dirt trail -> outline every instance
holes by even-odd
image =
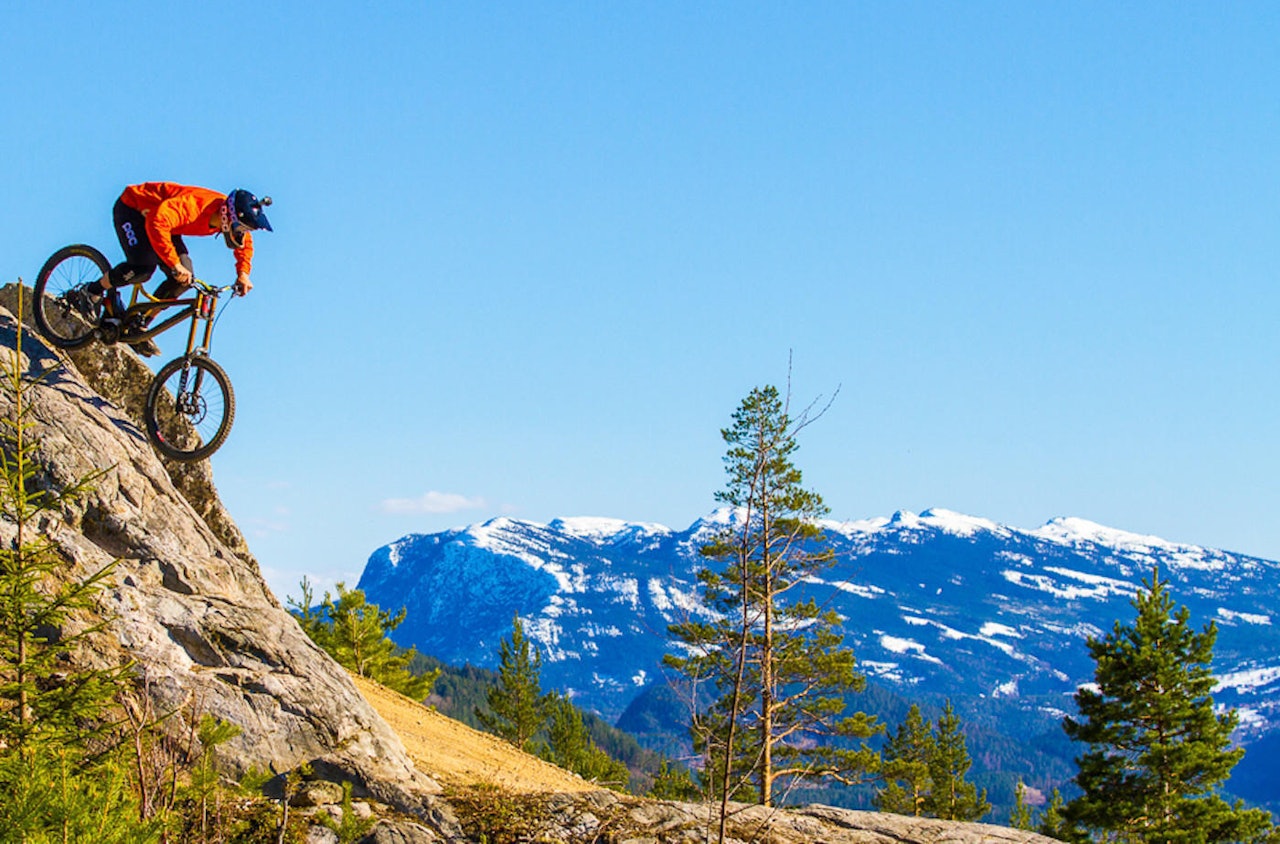
[[[501,739],[473,729],[372,681],[352,675],[357,687],[369,703],[400,737],[408,754],[420,771],[444,785],[464,786],[478,784],[492,784],[523,792],[586,792],[597,788],[576,775],[519,750]]]

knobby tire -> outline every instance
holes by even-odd
[[[36,278],[32,307],[37,327],[42,336],[54,346],[65,349],[78,348],[94,339],[95,325],[87,320],[67,303],[64,297],[70,289],[99,279],[112,268],[104,254],[92,246],[77,244],[58,249],[46,262]]]
[[[222,445],[229,434],[235,416],[235,401],[231,383],[222,367],[208,357],[198,356],[175,358],[160,369],[149,388],[144,407],[144,422],[148,439],[162,455],[179,462],[194,462],[208,457]],[[182,370],[190,363],[185,396],[179,396],[178,391]],[[180,400],[187,405],[183,411],[178,408]]]

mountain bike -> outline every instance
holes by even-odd
[[[68,298],[68,293],[103,277],[112,267],[104,255],[92,246],[77,244],[58,249],[44,264],[34,285],[33,310],[38,330],[53,346],[72,350],[95,340],[108,344],[148,340],[189,319],[186,353],[162,366],[151,383],[145,399],[143,418],[146,436],[159,453],[175,461],[192,462],[209,457],[225,442],[235,417],[235,401],[231,383],[223,368],[208,356],[219,296],[233,289],[234,285],[216,286],[195,278],[188,298],[158,299],[145,291],[142,284],[134,284],[128,307],[119,314],[109,305],[110,295],[92,318],[87,318]],[[178,311],[150,326],[150,319],[172,308]]]

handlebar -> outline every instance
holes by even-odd
[[[236,289],[236,284],[234,283],[220,286],[212,284],[202,279],[193,277],[190,286],[198,288],[202,292],[209,295],[218,296],[222,293]]]

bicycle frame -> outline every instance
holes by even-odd
[[[160,312],[170,308],[186,306],[181,310],[154,326],[130,335],[130,339],[150,339],[166,331],[185,320],[190,319],[185,356],[195,353],[209,354],[216,310],[220,293],[230,290],[232,286],[217,287],[195,278],[192,283],[195,294],[193,298],[160,299],[153,296],[144,289],[142,284],[134,284],[126,314]],[[196,347],[197,326],[202,319],[205,323],[200,346]]]

